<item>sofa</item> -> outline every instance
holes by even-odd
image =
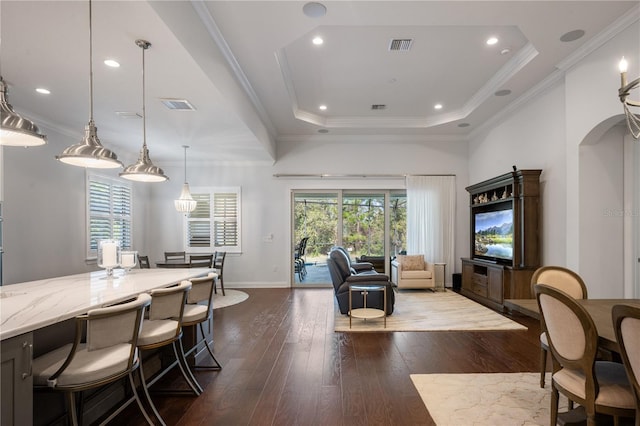
[[[386,314],[389,315],[393,312],[395,299],[394,291],[388,276],[375,272],[372,267],[368,270],[357,273],[348,255],[344,249],[340,247],[335,247],[330,250],[327,262],[333,285],[335,294],[341,314],[348,314],[349,310],[349,286],[354,284],[365,285],[383,285],[387,286],[387,305]],[[384,309],[384,296],[383,292],[368,292],[367,301],[367,307]],[[352,292],[352,309],[360,308],[364,307],[364,299],[361,292]]]
[[[434,264],[427,262],[422,254],[416,255],[399,255],[391,262],[391,281],[400,289],[404,288],[411,289],[435,289],[434,270]]]

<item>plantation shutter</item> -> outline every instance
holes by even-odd
[[[187,234],[188,248],[211,248],[210,202],[211,196],[208,194],[192,194],[192,196],[197,202],[196,209],[189,214]]]
[[[130,185],[119,181],[90,174],[88,178],[88,204],[88,227],[88,253],[88,257],[96,256],[98,240],[112,238],[120,241],[122,249],[126,250],[132,248],[132,190]]]
[[[237,205],[238,201],[236,193],[216,193],[214,200],[214,223],[215,245],[217,247],[237,246],[238,242],[237,211]]]
[[[211,253],[216,251],[241,252],[240,241],[241,241],[240,232],[241,228],[240,223],[240,187],[231,188],[193,188],[192,196],[197,202],[196,209],[186,216],[185,251]]]

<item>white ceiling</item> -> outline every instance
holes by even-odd
[[[277,140],[339,139],[345,135],[381,134],[449,140],[464,137],[523,99],[537,87],[544,84],[638,16],[638,1],[325,1],[326,16],[312,18],[303,14],[304,1],[93,1],[94,116],[102,144],[117,152],[123,163],[132,164],[142,143],[142,119],[121,119],[116,111],[142,113],[142,50],[134,44],[137,38],[148,40],[153,45],[146,52],[147,143],[154,163],[181,161],[183,153],[181,145],[190,144],[189,161],[276,161]],[[79,142],[89,117],[89,52],[88,1],[15,1],[1,0],[0,5],[1,31],[0,71],[9,85],[9,100],[16,110],[69,136],[69,144]],[[170,111],[158,101],[162,98],[187,99],[197,111]],[[390,39],[413,39],[410,51],[389,51]],[[584,30],[584,37],[565,43],[560,37],[573,30]],[[101,61],[112,57],[121,63],[120,69],[107,68]],[[47,87],[52,93],[45,96],[34,92],[36,87]],[[314,46],[310,39],[322,35],[325,44]],[[484,43],[492,35],[500,40],[491,47]],[[385,110],[371,110],[373,104],[386,104]],[[510,90],[506,96],[496,96],[496,92]],[[439,112],[433,108],[437,102],[444,106]],[[320,104],[328,105],[326,112],[318,109]]]

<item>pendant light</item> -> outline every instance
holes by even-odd
[[[25,147],[45,145],[47,141],[46,136],[42,133],[34,122],[20,115],[14,111],[12,106],[7,102],[7,96],[8,88],[4,80],[0,75],[0,107],[1,125],[0,130],[0,145],[13,146],[21,146]]]
[[[179,199],[174,200],[174,204],[177,211],[185,213],[192,212],[196,207],[197,202],[193,199],[190,193],[189,186],[187,182],[186,159],[186,151],[189,146],[183,144],[184,152],[184,162],[185,178],[181,193]]]
[[[93,117],[93,91],[92,40],[92,7],[91,0],[89,0],[89,54],[90,84],[90,118],[85,130],[85,135],[80,143],[67,147],[62,154],[55,157],[60,161],[67,164],[83,167],[92,168],[118,168],[123,166],[121,162],[117,159],[117,155],[109,149],[103,147],[97,135],[97,129]]]
[[[134,42],[142,49],[142,84],[143,102],[142,106],[143,116],[143,144],[139,154],[139,157],[136,163],[126,167],[118,176],[132,181],[149,182],[160,182],[168,180],[162,169],[154,165],[149,157],[149,153],[146,142],[146,108],[145,85],[145,52],[151,45],[148,41],[139,39]]]

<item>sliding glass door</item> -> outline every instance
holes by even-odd
[[[326,284],[331,282],[326,260],[327,254],[332,246],[336,245],[338,240],[338,193],[334,192],[293,192],[293,239],[292,243],[293,249],[292,262],[293,280],[294,284],[304,284],[309,285]]]
[[[332,246],[340,245],[349,251],[352,261],[362,260],[371,262],[379,273],[390,274],[390,260],[405,248],[406,238],[406,192],[385,190],[373,191],[340,190],[312,191],[294,190],[292,194],[292,280],[294,286],[330,285],[331,281],[327,265],[327,255]]]

